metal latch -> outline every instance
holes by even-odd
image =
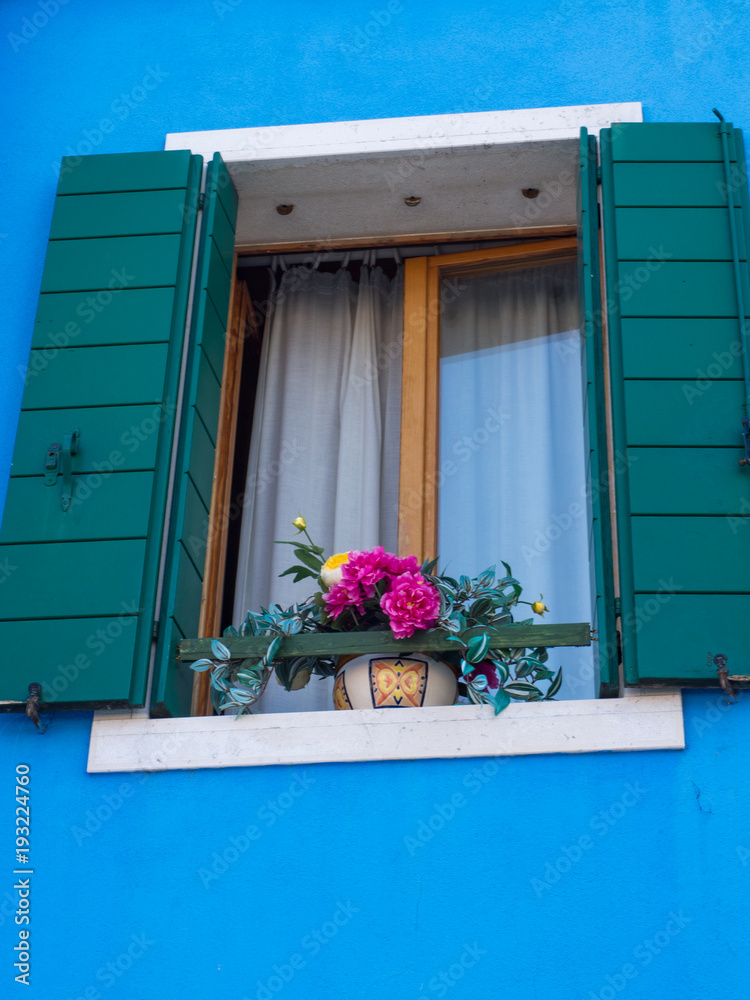
[[[72,500],[72,456],[77,454],[80,434],[79,430],[75,429],[70,433],[65,435],[62,450],[62,466],[63,484],[61,500],[62,511],[68,511]]]
[[[49,486],[54,486],[56,482],[60,458],[61,445],[58,443],[52,443],[49,448],[46,454],[45,465],[45,484]]]
[[[50,445],[47,451],[45,459],[45,485],[54,486],[61,470],[63,479],[61,501],[62,511],[68,511],[72,501],[72,456],[77,454],[80,437],[80,431],[76,428],[70,433],[65,435],[62,446],[57,442]]]

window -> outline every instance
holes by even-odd
[[[229,445],[208,428],[218,416],[219,385],[228,371],[221,355],[233,244],[265,251],[297,247],[318,232],[341,247],[363,242],[355,221],[365,210],[375,244],[394,236],[394,212],[418,181],[423,191],[442,190],[446,198],[424,198],[425,214],[400,216],[414,242],[452,232],[468,239],[563,235],[574,221],[576,140],[571,134],[572,109],[561,109],[554,124],[514,133],[513,112],[480,123],[471,116],[437,124],[444,132],[426,140],[432,122],[405,123],[397,140],[396,125],[302,127],[278,135],[285,149],[274,153],[243,130],[238,149],[224,150],[239,194],[217,180],[224,175],[220,159],[212,160],[206,202],[212,225],[203,224],[192,354],[185,356],[183,384],[189,411],[174,456],[182,482],[167,534],[162,523],[189,290],[189,267],[197,216],[201,143],[215,138],[177,136],[172,143],[195,151],[85,158],[75,170],[64,163],[1,543],[20,569],[0,627],[6,650],[0,696],[17,705],[36,679],[59,704],[142,704],[162,565],[170,613],[159,621],[160,649],[168,651],[199,619],[203,581],[223,558],[212,554],[200,572],[185,544],[205,502],[205,476],[212,478],[214,451]],[[623,636],[626,682],[716,684],[717,657],[727,663],[730,677],[747,674],[741,626],[746,612],[746,481],[740,468],[743,328],[733,278],[746,267],[726,209],[748,213],[742,146],[726,128],[727,160],[717,125],[621,125],[606,131],[601,146],[614,435],[611,457],[617,501]],[[592,226],[583,226],[582,279],[588,310],[586,344],[596,344],[598,260]],[[167,656],[157,698],[165,707],[184,699],[190,674],[174,670]],[[611,566],[599,566],[597,603],[614,615]],[[713,354],[730,359],[705,391],[700,374]],[[393,207],[379,214],[365,209],[375,179]],[[589,146],[583,209],[595,219]],[[57,513],[72,478],[76,504],[64,522]],[[99,376],[103,366],[133,373],[116,386]],[[337,159],[327,139],[333,129],[350,144]],[[519,193],[538,183],[541,193],[535,208]],[[281,216],[274,208],[295,200],[305,209]],[[713,469],[695,489],[694,469]],[[25,654],[31,634],[39,653],[31,661]],[[488,212],[504,223],[488,232]],[[290,185],[292,176],[301,177],[300,199]],[[606,109],[604,121],[631,115]],[[316,190],[324,192],[308,204],[301,198]],[[593,426],[602,434],[603,408]],[[60,590],[60,578],[76,583]]]

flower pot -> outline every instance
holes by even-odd
[[[339,709],[406,708],[454,705],[458,696],[458,675],[456,669],[445,661],[416,651],[403,656],[365,654],[349,659],[342,658],[337,669],[333,694],[334,708]]]

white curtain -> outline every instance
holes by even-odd
[[[585,399],[578,317],[576,264],[561,264],[452,279],[457,284],[446,288],[441,323],[441,364],[439,553],[441,568],[450,574],[476,574],[495,562],[502,574],[501,560],[508,562],[524,587],[523,598],[534,602],[542,592],[550,611],[545,622],[592,622],[584,406]],[[550,648],[549,667],[563,666],[564,685],[558,698],[594,697],[591,649]],[[519,617],[536,617],[522,604]]]
[[[316,587],[311,578],[296,584],[278,575],[294,561],[292,547],[273,542],[296,537],[292,521],[301,511],[316,544],[323,545],[327,554],[382,545],[393,551],[396,546],[403,278],[389,280],[380,268],[362,267],[359,285],[344,267],[333,275],[299,267],[286,270],[274,295],[274,307],[267,317],[251,439],[234,613],[235,624],[239,627],[247,611],[275,602],[285,606],[305,599]],[[303,691],[286,692],[272,679],[258,707],[263,712],[331,709],[331,681],[314,678]]]

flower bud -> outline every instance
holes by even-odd
[[[298,530],[300,532],[306,529],[306,520],[301,514],[294,519],[292,523]]]

